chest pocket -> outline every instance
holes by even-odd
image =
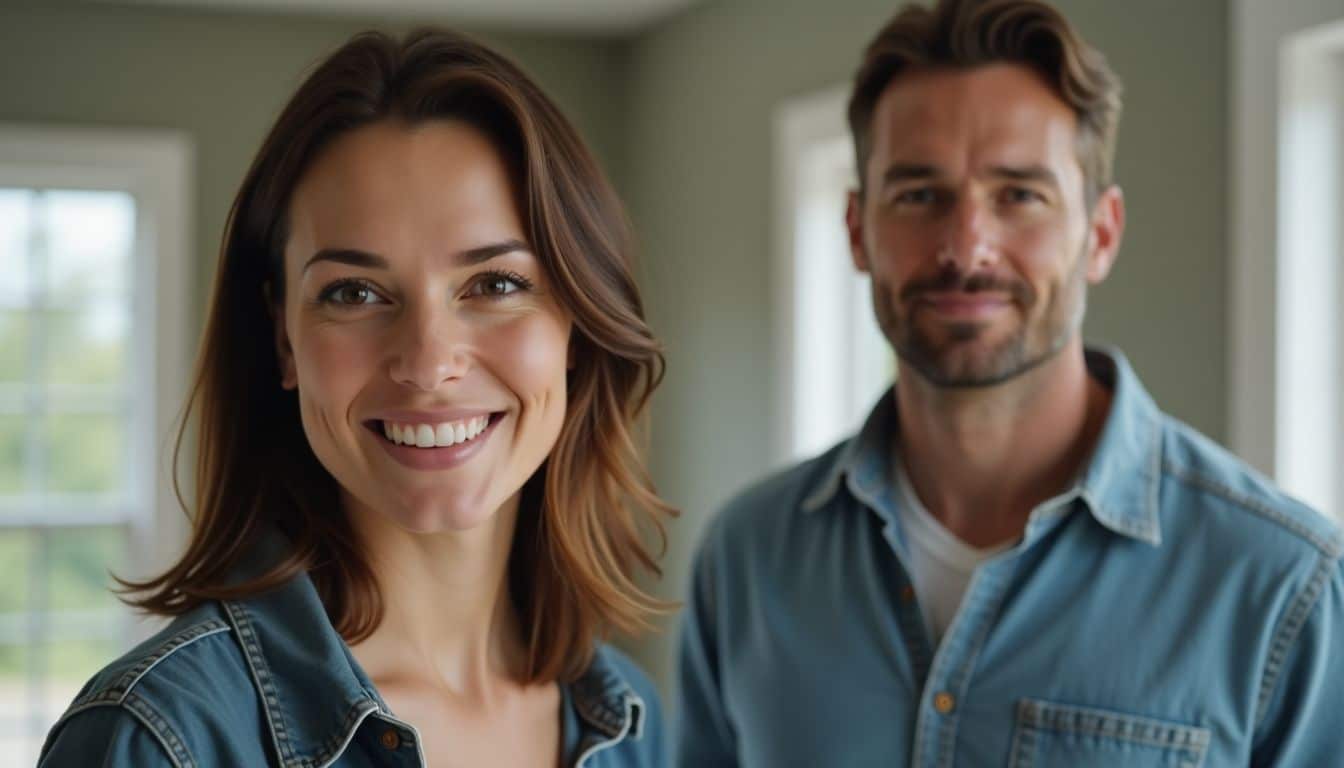
[[[1159,768],[1202,768],[1212,733],[1206,728],[1111,711],[1064,705],[1033,699],[1023,699],[1018,702],[1010,760],[1010,768]]]

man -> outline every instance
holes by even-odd
[[[1344,766],[1344,537],[1322,517],[1295,502],[1213,443],[1161,413],[1118,351],[1084,348],[1080,333],[1088,286],[1104,280],[1117,257],[1125,221],[1123,196],[1110,175],[1120,108],[1118,83],[1103,60],[1054,9],[1032,0],[945,0],[932,9],[903,8],[871,44],[856,79],[849,112],[861,177],[846,214],[854,264],[871,276],[877,320],[898,356],[897,384],[854,439],[745,491],[713,522],[697,558],[682,638],[678,764],[687,768],[726,766]]]

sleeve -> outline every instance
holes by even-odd
[[[1344,750],[1344,572],[1338,559],[1324,559],[1279,623],[1265,674],[1252,754],[1251,765],[1280,768],[1338,765]]]
[[[719,629],[717,619],[717,597],[714,580],[714,561],[711,554],[714,538],[712,528],[695,560],[680,636],[678,676],[679,693],[674,752],[674,765],[684,768],[735,768],[738,764],[736,749],[736,734],[726,711],[722,687]]]
[[[68,716],[58,723],[48,735],[38,761],[38,768],[174,768],[178,766],[155,735],[128,711],[118,706],[107,705],[92,707]]]

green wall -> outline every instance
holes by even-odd
[[[899,3],[879,0],[726,0],[694,9],[632,41],[628,76],[627,193],[644,246],[644,281],[654,325],[668,345],[668,379],[655,400],[653,469],[662,489],[686,511],[674,529],[663,594],[682,594],[688,554],[704,520],[727,496],[767,469],[775,409],[772,402],[772,114],[781,101],[848,81],[863,47]],[[1058,0],[1057,4],[1107,56],[1126,83],[1126,113],[1121,129],[1116,173],[1127,194],[1129,226],[1116,271],[1091,297],[1087,335],[1122,346],[1158,401],[1169,411],[1220,440],[1225,432],[1225,345],[1226,9],[1222,0]],[[671,637],[663,636],[635,650],[660,680],[668,681]]]

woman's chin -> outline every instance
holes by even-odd
[[[467,498],[446,497],[442,494],[436,494],[431,498],[412,500],[404,500],[394,508],[385,510],[384,514],[405,531],[420,534],[429,534],[463,532],[477,528],[493,519],[500,505],[482,500],[478,497]]]

